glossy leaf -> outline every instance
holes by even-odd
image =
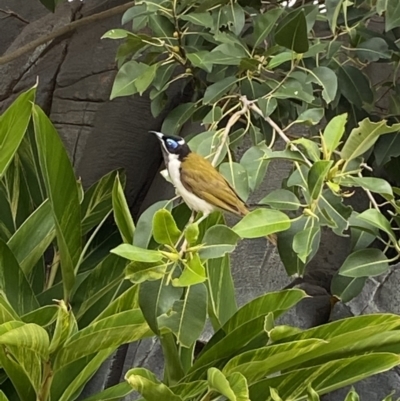
[[[257,209],[248,214],[238,223],[231,229],[242,238],[255,238],[265,236],[288,229],[290,226],[290,220],[287,215],[277,210]]]
[[[307,24],[304,11],[305,10],[300,9],[289,12],[281,21],[276,29],[275,35],[275,39],[278,44],[296,52],[297,53],[304,53],[308,51],[309,47],[309,43],[307,35]]]
[[[39,308],[39,304],[33,292],[32,288],[18,262],[7,244],[0,240],[0,286],[12,308],[21,316],[35,309]]]
[[[348,256],[341,267],[339,273],[344,276],[351,277],[361,277],[376,276],[386,272],[389,268],[388,260],[381,250],[371,248],[366,249],[358,250]]]
[[[249,185],[247,172],[245,168],[241,164],[233,162],[229,163],[222,163],[219,168],[220,173],[225,177],[230,184],[235,190],[240,198],[244,201],[246,201],[249,195]]]
[[[240,238],[233,230],[228,227],[224,225],[216,225],[209,228],[206,232],[202,240],[204,245],[199,251],[199,255],[202,260],[219,258],[223,256],[227,253],[231,253],[235,248]]]
[[[49,196],[55,222],[57,241],[60,254],[61,267],[63,279],[64,297],[68,298],[71,290],[75,282],[75,275],[74,270],[80,256],[82,244],[81,243],[81,225],[80,206],[77,186],[72,166],[65,149],[58,134],[48,118],[38,106],[34,106],[33,111],[33,118],[36,140],[38,144],[39,157],[46,187]]]
[[[294,236],[293,243],[293,249],[298,255],[300,260],[304,263],[308,262],[311,258],[308,256],[314,256],[317,251],[319,247],[321,236],[320,224],[316,223],[312,225],[299,232]]]
[[[310,170],[308,174],[307,180],[309,192],[310,192],[310,196],[314,199],[318,199],[322,191],[327,174],[328,174],[333,163],[333,161],[327,161],[318,161],[314,163]]]
[[[172,392],[168,386],[162,383],[157,379],[155,375],[148,370],[144,368],[135,368],[129,370],[125,375],[125,379],[130,385],[133,389],[137,391],[148,401],[157,401],[161,400],[170,401],[183,401],[182,398],[176,395]]]
[[[165,244],[174,247],[180,237],[181,232],[178,228],[174,219],[170,211],[166,209],[160,209],[154,214],[153,221],[153,233],[154,239],[157,243],[161,244]]]
[[[244,167],[247,172],[248,180],[248,184],[249,188],[253,191],[259,187],[264,178],[267,171],[268,166],[269,162],[265,158],[265,153],[260,146],[253,146],[245,152],[240,161],[240,164]]]
[[[368,118],[361,121],[358,127],[353,129],[343,147],[341,153],[341,157],[346,160],[351,160],[362,155],[374,145],[380,135],[393,132],[400,130],[400,124],[393,124],[392,126],[388,126],[385,120],[377,122],[371,122]]]
[[[347,277],[337,274],[333,278],[331,284],[331,291],[332,295],[333,295],[339,299],[344,303],[348,302],[360,294],[364,287],[366,281],[366,277],[356,277],[358,278],[351,277]]]
[[[173,135],[178,135],[184,123],[188,121],[196,110],[197,104],[191,102],[187,103],[181,104],[171,111],[165,119],[162,126],[161,130],[164,134]]]
[[[259,204],[266,204],[270,206],[275,209],[282,210],[298,210],[300,206],[300,202],[296,195],[292,192],[288,190],[284,189],[278,189],[271,192],[266,196],[259,201]]]
[[[7,244],[13,253],[25,275],[29,274],[51,243],[55,235],[55,225],[50,202],[47,200],[41,204],[19,228],[10,239]]]
[[[2,178],[13,158],[18,148],[21,143],[27,129],[31,117],[32,103],[34,99],[36,91],[36,85],[35,87],[21,94],[12,104],[0,117],[0,146],[2,150],[2,154],[0,162],[0,178]]]
[[[360,219],[370,224],[387,233],[389,237],[392,241],[397,242],[396,237],[391,227],[389,222],[378,210],[374,209],[368,209],[357,216],[357,219]]]
[[[393,199],[393,191],[391,185],[385,180],[381,178],[371,177],[352,177],[349,179],[344,181],[342,184],[353,184],[354,186],[361,187],[375,193],[382,194],[380,195],[384,196],[389,199]]]
[[[210,390],[221,394],[231,401],[237,401],[236,396],[231,387],[229,382],[223,373],[219,370],[215,368],[210,368],[207,372],[207,379],[209,386]]]
[[[121,234],[124,243],[132,244],[135,227],[124,193],[123,188],[119,179],[119,177],[117,174],[114,184],[112,192],[112,201],[114,216],[117,225]]]
[[[274,8],[264,13],[257,16],[254,22],[254,29],[253,38],[254,47],[258,47],[272,30],[275,24],[282,13],[284,9],[278,8]]]
[[[335,99],[338,87],[338,80],[336,75],[334,71],[327,67],[321,66],[315,68],[309,72],[308,82],[313,82],[323,88],[322,93],[322,97],[328,105]]]
[[[336,150],[345,131],[345,127],[347,120],[347,113],[346,113],[333,117],[327,125],[324,130],[323,137],[323,145],[326,150],[328,159],[331,157],[332,153]]]
[[[218,100],[226,93],[231,89],[237,80],[237,78],[232,76],[226,78],[207,87],[207,88],[204,94],[203,100],[203,104],[212,104]]]
[[[157,251],[140,248],[133,245],[127,244],[123,244],[111,250],[111,252],[126,259],[133,261],[149,263],[156,262],[160,261],[162,258],[162,254]]]
[[[136,226],[135,235],[133,241],[133,245],[143,248],[147,248],[148,245],[152,236],[152,227],[153,217],[157,210],[165,208],[169,210],[171,206],[166,206],[171,204],[167,201],[163,200],[153,204],[142,213],[138,221]]]
[[[184,265],[184,269],[180,277],[172,280],[172,285],[179,287],[186,287],[197,284],[201,283],[207,280],[205,268],[198,254],[194,253],[186,262]]]
[[[158,317],[158,325],[161,331],[162,332],[169,331],[175,334],[178,343],[182,346],[188,348],[193,345],[200,335],[204,327],[206,321],[207,307],[207,291],[205,285],[201,283],[186,288],[183,298],[184,299],[175,301],[171,311]]]

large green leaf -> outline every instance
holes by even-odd
[[[129,209],[119,177],[117,173],[115,180],[112,192],[112,204],[114,213],[114,217],[124,242],[131,244],[133,243],[133,237],[135,229],[134,223],[131,215]]]
[[[259,201],[259,204],[265,204],[275,209],[282,210],[298,210],[301,204],[299,200],[296,195],[292,192],[288,190],[284,189],[278,189],[271,192],[266,196]]]
[[[380,135],[388,133],[395,132],[400,130],[400,124],[393,124],[392,126],[388,126],[386,120],[382,120],[378,122],[373,122],[366,118],[360,122],[358,127],[353,129],[343,147],[341,153],[341,157],[346,160],[351,160],[362,155],[374,145]]]
[[[95,183],[85,192],[81,207],[82,221],[82,234],[85,234],[101,222],[108,214],[112,208],[112,192],[114,183],[118,174],[122,182],[122,177],[117,171],[113,171],[102,177],[99,181]]]
[[[94,395],[84,399],[83,401],[119,401],[130,394],[134,390],[127,382],[123,382],[108,388]]]
[[[78,319],[90,308],[96,304],[104,295],[116,288],[116,286],[122,282],[124,278],[124,270],[127,262],[123,259],[114,255],[109,255],[99,263],[82,282],[73,295],[72,304],[75,312]]]
[[[111,250],[111,252],[117,255],[132,261],[145,262],[149,263],[154,262],[158,262],[162,259],[163,255],[159,252],[154,250],[150,250],[138,247],[133,245],[127,244],[123,244]]]
[[[355,278],[376,276],[385,273],[389,268],[388,260],[381,250],[372,248],[364,249],[358,250],[349,255],[344,262],[339,271],[341,275]]]
[[[289,217],[285,214],[277,210],[261,209],[257,209],[248,214],[238,223],[232,228],[241,238],[255,238],[265,236],[288,229],[291,223]]]
[[[240,238],[235,232],[228,227],[224,225],[216,225],[209,228],[206,232],[204,236],[202,241],[205,245],[199,250],[199,256],[204,260],[208,259],[212,259],[219,258],[223,256],[227,253],[231,253],[235,249],[238,242]]]
[[[334,161],[321,160],[314,163],[308,173],[307,182],[310,195],[314,200],[319,198],[321,193],[327,176]]]
[[[232,76],[224,78],[220,81],[208,86],[204,94],[203,100],[203,104],[211,104],[219,100],[224,94],[230,90],[237,81],[237,78]]]
[[[61,140],[53,125],[43,111],[37,106],[33,106],[33,117],[36,139],[38,146],[40,163],[53,212],[56,228],[57,241],[60,254],[61,269],[63,278],[64,298],[68,299],[73,286],[75,282],[75,275],[74,270],[81,253],[81,220],[78,190],[72,166]]]
[[[144,368],[135,368],[128,371],[125,376],[125,380],[137,391],[143,396],[145,397],[146,401],[157,401],[161,400],[166,401],[182,401],[182,398],[174,394],[168,386],[162,383],[157,379],[155,375],[148,370]]]
[[[241,164],[234,162],[229,162],[225,163],[222,163],[219,168],[220,173],[225,177],[230,184],[235,190],[240,198],[244,201],[246,201],[249,195],[249,185],[247,172],[245,168]]]
[[[54,369],[57,370],[63,366],[85,356],[104,350],[111,348],[116,349],[123,344],[139,340],[153,334],[144,319],[143,315],[139,309],[132,309],[103,319],[96,322],[79,331],[68,339],[61,351],[57,355],[54,365]]]
[[[21,316],[39,307],[39,304],[27,279],[21,267],[7,244],[0,240],[0,286],[10,304],[17,313]]]
[[[22,270],[25,274],[29,274],[35,265],[42,256],[54,238],[55,234],[55,225],[50,202],[47,200],[40,205],[40,206],[19,228],[10,239],[7,244],[17,260]]]
[[[258,47],[272,30],[275,24],[282,13],[284,9],[276,7],[262,14],[258,14],[254,22],[254,32],[252,36],[252,40],[254,44],[254,47]]]
[[[21,94],[5,112],[0,117],[0,146],[2,155],[0,161],[0,178],[2,178],[13,158],[26,132],[31,117],[32,105],[36,91],[36,85],[35,87]]]
[[[347,120],[347,113],[343,113],[343,114],[336,116],[330,120],[324,130],[323,137],[323,145],[327,155],[327,158],[330,158],[333,152],[336,150],[345,131],[345,127]]]
[[[155,281],[148,281],[140,284],[139,301],[140,307],[148,324],[155,334],[159,332],[157,318],[171,309],[175,301],[180,300],[182,293],[182,288],[173,287],[171,284],[166,285],[166,280],[165,278]]]
[[[174,247],[181,235],[181,231],[179,230],[173,217],[170,211],[166,209],[160,209],[154,214],[153,221],[153,232],[154,240],[158,243],[164,245],[168,245]]]
[[[166,134],[171,135],[178,135],[182,127],[185,123],[187,121],[191,118],[197,107],[196,103],[191,102],[187,103],[181,104],[171,111],[165,119],[162,126],[161,131]]]
[[[385,0],[386,9],[385,18],[385,30],[386,32],[391,30],[396,27],[400,26],[400,3],[395,0]]]
[[[265,159],[265,153],[260,146],[253,146],[246,151],[240,160],[240,164],[246,169],[248,178],[248,185],[251,190],[256,190],[263,180],[265,176],[269,162],[269,161]]]
[[[250,397],[252,401],[272,401],[272,398],[267,395],[270,387],[275,388],[283,399],[299,400],[304,400],[307,393],[307,387],[311,384],[314,390],[322,394],[341,388],[375,374],[386,371],[396,366],[400,363],[400,359],[398,355],[387,353],[379,353],[375,354],[353,357],[330,362],[320,366],[296,370],[273,378],[264,379],[259,381],[250,387]]]
[[[356,217],[357,220],[362,220],[383,231],[387,233],[389,237],[393,242],[397,241],[393,230],[389,222],[383,214],[379,211],[375,209],[367,209]]]
[[[171,311],[158,317],[158,325],[161,332],[169,331],[175,334],[178,343],[182,346],[188,348],[193,345],[203,331],[206,320],[207,312],[207,291],[205,285],[201,283],[186,288],[184,294],[183,299],[175,301]]]
[[[237,311],[237,307],[234,288],[233,280],[231,272],[229,255],[226,255],[222,258],[208,260],[206,263],[207,279],[206,284],[208,291],[208,313],[215,332],[220,329],[233,314]]]
[[[301,7],[288,13],[279,23],[275,33],[275,41],[281,46],[283,46],[298,53],[304,53],[308,51],[309,47],[309,43],[307,35],[307,24],[304,10]]]
[[[322,97],[328,105],[330,103],[335,99],[337,93],[338,83],[337,77],[334,71],[327,67],[321,66],[309,71],[309,76],[307,81],[315,83],[323,88],[322,93]]]

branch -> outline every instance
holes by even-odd
[[[44,44],[88,24],[102,20],[124,12],[135,4],[135,0],[127,3],[93,15],[74,21],[65,26],[50,33],[42,36],[23,46],[11,53],[0,57],[0,65],[3,65],[12,61]]]
[[[5,10],[4,9],[0,9],[0,12],[6,14],[6,16],[0,19],[4,19],[8,17],[7,16],[15,17],[17,19],[26,24],[29,24],[29,21],[24,18],[20,15],[13,11],[9,9]]]
[[[248,100],[246,96],[241,96],[240,99],[243,105],[241,109],[234,113],[229,119],[226,125],[221,139],[221,143],[217,149],[214,156],[212,161],[212,165],[215,166],[227,141],[229,133],[234,124],[238,121],[240,117],[248,111],[252,104],[252,102]]]

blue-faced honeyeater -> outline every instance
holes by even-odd
[[[250,212],[245,204],[240,198],[232,187],[219,171],[206,159],[200,155],[191,151],[189,147],[183,138],[175,136],[167,135],[154,131],[149,131],[156,135],[160,142],[164,161],[170,178],[177,192],[191,210],[204,214],[198,223],[214,211],[220,210],[229,212],[239,216],[244,216]],[[268,239],[275,244],[276,242],[275,236],[268,236]]]

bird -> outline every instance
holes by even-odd
[[[244,201],[240,198],[235,190],[220,172],[212,165],[210,161],[190,149],[184,138],[172,135],[167,135],[157,131],[148,131],[157,137],[160,143],[165,164],[170,179],[176,190],[177,194],[181,196],[183,200],[192,211],[201,212],[202,216],[197,222],[198,224],[210,215],[213,211],[223,211],[231,213],[238,216],[243,217],[250,212]],[[276,238],[273,234],[267,237],[276,246]]]

